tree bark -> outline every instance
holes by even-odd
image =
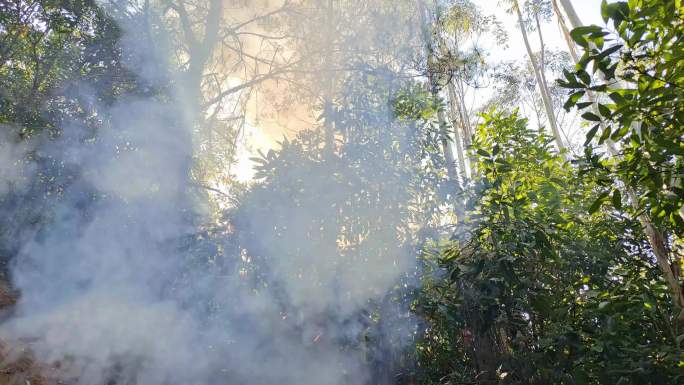
[[[574,9],[574,8],[572,4],[569,0],[560,0],[561,4],[563,7],[571,25],[573,29],[582,26],[580,19]],[[555,4],[556,1],[557,0],[553,0]]]
[[[538,65],[534,57],[525,28],[521,12],[517,0],[515,0],[513,4],[516,14],[517,14],[519,26],[522,34],[524,43],[530,60],[532,64],[534,74],[539,87],[542,100],[554,139],[559,150],[566,149],[559,131],[551,103],[551,99],[548,93],[548,88],[542,76]]]
[[[202,85],[205,68],[214,51],[214,47],[218,41],[218,36],[220,28],[220,24],[223,14],[223,0],[211,0],[204,24],[205,26],[204,33],[201,40],[193,30],[191,20],[183,1],[171,4],[171,8],[175,10],[179,16],[184,37],[188,46],[189,62],[187,73],[185,75],[185,86],[188,98],[191,102],[196,104],[195,108],[188,109],[194,113],[200,115],[191,117],[193,121],[198,121],[202,119],[201,115],[203,107],[202,98]]]
[[[438,80],[435,75],[433,66],[435,57],[432,35],[430,31],[430,26],[428,22],[427,13],[428,10],[423,0],[419,1],[422,24],[422,32],[424,43],[426,48],[427,70],[427,74],[429,85],[429,90],[432,96],[435,100],[439,100],[439,89]],[[451,136],[449,135],[447,122],[445,116],[444,111],[441,107],[437,112],[440,136],[440,140],[445,160],[447,172],[450,180],[459,190],[460,188],[456,164],[451,144]]]
[[[450,82],[448,85],[449,98],[450,104],[449,103],[452,125],[455,135],[454,139],[456,146],[461,178],[462,182],[466,182],[468,178],[462,139],[460,135],[466,131],[463,128],[465,124],[463,115],[459,109],[453,84]],[[458,129],[460,125],[461,130]],[[458,117],[456,116],[458,111]],[[457,126],[457,121],[459,122]]]
[[[463,142],[467,150],[472,144],[472,133],[470,120],[468,110],[465,104],[465,93],[461,76],[457,76],[448,83],[450,95],[454,95],[453,99],[456,103],[455,109],[456,108],[461,118],[463,134]],[[470,173],[471,177],[476,174],[476,158],[470,155],[469,159]],[[455,51],[459,53],[459,39],[455,31],[454,36]],[[455,84],[454,79],[458,82]]]

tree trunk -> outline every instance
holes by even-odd
[[[203,118],[203,107],[202,84],[204,76],[205,68],[214,51],[214,47],[218,41],[218,36],[223,13],[223,0],[211,0],[204,24],[205,25],[204,34],[201,38],[196,35],[192,28],[192,22],[185,6],[185,2],[181,1],[173,5],[173,9],[178,13],[183,31],[185,42],[188,45],[189,61],[188,69],[184,76],[185,80],[184,86],[187,94],[187,99],[194,105],[187,109],[191,114],[190,120],[194,123],[200,123]]]
[[[419,1],[422,25],[422,32],[424,43],[426,48],[427,70],[427,74],[429,85],[429,90],[432,96],[435,100],[439,100],[439,89],[438,80],[435,75],[433,67],[434,63],[434,50],[433,41],[427,14],[428,10],[423,0]],[[444,110],[440,108],[437,115],[438,119],[439,129],[441,139],[440,140],[445,160],[447,172],[449,177],[449,181],[453,183],[457,189],[460,189],[456,164],[451,144],[451,138],[448,131],[448,127],[444,112]]]
[[[565,149],[556,121],[551,103],[551,99],[548,93],[548,88],[542,76],[536,60],[534,58],[533,54],[525,28],[521,12],[519,8],[517,0],[515,0],[513,5],[518,18],[519,25],[523,38],[524,43],[530,60],[532,64],[535,77],[539,87],[542,99],[551,130],[559,150]]]
[[[463,138],[463,142],[467,150],[472,144],[472,133],[468,110],[465,104],[465,93],[461,76],[456,77],[458,88],[456,86],[453,81],[449,82],[449,89],[450,95],[454,95],[453,99],[457,102],[456,107],[462,122]],[[470,174],[472,178],[476,173],[476,159],[471,155],[469,158]],[[456,32],[455,31],[454,36],[455,51],[459,53],[459,40]]]
[[[570,23],[573,29],[582,26],[580,19],[574,9],[574,8],[569,0],[560,0],[561,3],[568,17]],[[555,4],[556,1],[557,0],[553,0]]]
[[[564,38],[568,46],[569,52],[575,64],[579,63],[579,56],[577,52],[576,48],[570,34],[570,30],[567,25],[565,19],[562,14],[559,6],[557,0],[552,0],[552,5],[554,12],[556,15]]]
[[[452,125],[455,135],[454,139],[456,146],[459,165],[462,180],[464,183],[468,179],[465,159],[462,139],[461,136],[465,131],[463,128],[465,124],[464,118],[459,108],[453,84],[450,82],[448,85],[449,99],[450,103],[449,104],[451,115]],[[460,123],[457,126],[457,121]],[[459,125],[461,129],[459,132]],[[456,116],[458,111],[458,117]]]
[[[333,102],[334,92],[334,82],[333,75],[334,71],[331,71],[330,74],[326,75],[327,81],[325,86],[323,98],[324,118],[324,131],[325,151],[326,155],[331,157],[335,152],[335,115]],[[331,28],[327,40],[327,51],[325,59],[325,69],[331,69],[334,63],[331,56],[333,40],[333,33]],[[333,25],[334,11],[334,0],[328,0],[328,4],[326,18],[326,24],[329,29]]]
[[[450,181],[451,181],[460,189],[458,174],[456,167],[456,163],[451,145],[452,140],[448,130],[448,127],[443,109],[438,110],[438,120],[441,142],[445,158],[446,166]],[[433,98],[437,99],[439,98],[437,86],[431,85],[431,91]]]
[[[541,24],[539,19],[539,15],[536,11],[534,16],[538,34],[540,45],[540,61],[539,66],[540,70],[540,74],[542,81],[542,85],[549,101],[551,101],[551,93],[548,87],[548,84],[545,73],[545,45],[541,28]],[[560,134],[564,135],[567,143],[569,141],[562,129],[555,114],[552,109],[555,124]]]

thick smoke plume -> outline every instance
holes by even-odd
[[[391,174],[385,165],[365,156],[363,147],[345,149],[358,163],[330,162],[323,167],[292,167],[290,174],[278,175],[270,188],[257,188],[236,211],[235,232],[226,230],[223,240],[211,242],[202,239],[202,224],[209,220],[193,182],[193,122],[198,113],[183,86],[165,66],[165,41],[144,44],[145,23],[121,19],[121,48],[129,59],[127,67],[152,89],[173,83],[172,100],[143,95],[129,97],[106,107],[91,101],[102,123],[96,134],[86,127],[64,124],[60,138],[37,138],[35,148],[20,147],[7,138],[0,138],[0,194],[18,194],[35,175],[30,165],[9,168],[29,156],[53,159],[72,172],[66,188],[55,197],[48,223],[36,230],[19,234],[18,254],[11,267],[11,277],[21,296],[13,315],[0,328],[3,339],[28,342],[40,361],[60,364],[63,380],[81,384],[165,384],[338,385],[388,381],[378,376],[368,339],[376,346],[388,346],[410,334],[410,316],[387,296],[415,267],[415,254],[405,235],[397,236],[398,216],[385,211],[387,207],[404,207],[408,198],[401,194],[410,176]],[[405,162],[412,128],[392,118],[389,94],[400,85],[391,75],[375,75],[363,90],[343,84],[339,91],[355,102],[344,105],[348,117],[363,110],[366,121],[400,133],[391,138],[380,131],[370,138],[380,146],[399,149],[399,156],[386,162]],[[368,204],[353,214],[374,225],[353,251],[343,252],[338,232],[344,210],[333,203],[368,195]],[[397,30],[401,27],[385,16],[375,30],[355,31],[358,36]],[[277,187],[305,185],[311,202],[292,201],[297,192]],[[379,311],[387,324],[369,335]],[[368,190],[374,178],[387,178],[372,196]],[[77,88],[84,100],[91,97],[88,83]],[[369,89],[386,91],[386,96],[368,98]],[[352,51],[363,43],[350,37],[346,43]],[[351,128],[344,135],[360,135],[361,128]],[[414,55],[413,47],[403,47],[407,56]]]

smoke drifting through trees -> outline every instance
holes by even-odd
[[[329,42],[313,48],[306,39],[289,49],[328,50],[324,64],[313,62],[302,82],[314,85],[331,78],[328,90],[307,92],[327,95],[325,121],[337,143],[324,152],[303,136],[282,151],[279,160],[292,156],[291,170],[270,175],[269,183],[245,195],[233,218],[235,232],[208,238],[197,226],[209,219],[201,202],[207,197],[195,189],[193,178],[199,128],[206,125],[198,88],[207,81],[202,66],[212,56],[210,46],[195,48],[192,38],[185,41],[189,68],[176,73],[167,59],[174,44],[160,26],[156,7],[128,8],[124,3],[102,4],[121,32],[118,48],[142,92],[104,105],[88,81],[71,86],[76,98],[87,101],[91,116],[98,122],[96,130],[77,121],[64,120],[55,139],[39,133],[31,142],[35,148],[3,138],[4,155],[15,163],[32,156],[57,164],[59,173],[45,175],[59,185],[44,225],[18,235],[21,242],[11,268],[12,280],[22,295],[11,319],[2,326],[2,336],[13,341],[30,341],[37,358],[47,363],[60,362],[64,379],[81,384],[129,383],[150,384],[357,384],[388,381],[392,375],[383,372],[392,362],[391,350],[401,349],[411,335],[412,320],[402,302],[385,300],[398,284],[408,282],[415,268],[415,245],[402,215],[412,198],[406,191],[417,186],[405,164],[420,152],[412,146],[414,133],[410,124],[396,121],[392,112],[393,93],[402,85],[401,73],[416,54],[412,39],[402,39],[418,29],[406,8],[373,7],[362,2],[365,9],[359,14],[352,2],[328,10],[320,4],[306,4],[303,12],[328,13],[330,17],[366,18],[355,22],[354,36],[341,36],[337,27],[322,31],[319,19],[309,25],[302,15],[293,19],[311,38],[317,35]],[[36,178],[33,169],[3,169],[3,194],[8,194],[7,183],[18,194],[22,179]],[[407,34],[395,37],[398,17],[404,17]],[[382,313],[382,324],[373,320]],[[295,84],[287,90],[302,90]]]
[[[11,0],[0,2],[0,313],[0,383],[111,385],[154,384],[346,385],[541,384],[676,384],[684,378],[681,254],[684,218],[681,80],[683,70],[678,40],[684,35],[680,2],[649,0],[603,3],[600,12],[608,27],[584,26],[564,33],[577,66],[563,53],[552,51],[542,25],[553,17],[580,25],[568,1],[531,0],[495,2],[520,7],[509,18],[522,59],[490,66],[508,39],[502,24],[467,0],[299,0],[295,1],[149,0]],[[284,121],[291,130],[275,149],[254,155],[254,178],[246,184],[235,180],[230,169],[243,127],[263,120]],[[559,151],[545,122],[554,120],[570,152]],[[577,128],[566,116],[588,124]]]

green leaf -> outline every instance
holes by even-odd
[[[589,43],[588,42],[583,35],[579,34],[574,34],[574,36],[571,32],[571,36],[573,40],[575,43],[584,48],[588,48],[589,47]]]
[[[596,56],[596,60],[599,60],[610,55],[615,52],[619,51],[622,47],[623,46],[618,44],[618,45],[613,46],[608,48],[597,55]]]
[[[674,143],[669,143],[671,144],[667,147],[670,153],[680,156],[684,156],[684,148],[682,143],[678,143],[680,144],[678,145]]]
[[[576,81],[573,73],[564,68],[562,70],[564,76],[569,82],[573,82]]]
[[[590,215],[596,212],[600,207],[610,192],[606,191],[601,193],[597,199],[592,203],[588,210]]]
[[[612,132],[610,127],[609,126],[605,126],[605,127],[600,138],[599,139],[599,144],[603,144],[605,140],[609,138],[611,133]]]
[[[581,90],[583,91],[579,91],[575,92],[569,96],[566,102],[563,107],[567,111],[578,102],[585,93],[585,91]]]
[[[491,154],[483,149],[477,149],[476,153],[482,156],[487,158],[491,157]]]
[[[602,0],[601,7],[601,15],[604,23],[607,23],[609,19],[610,15],[608,12],[608,4],[606,0]]]
[[[623,126],[618,130],[614,132],[611,136],[611,140],[616,141],[620,139],[629,132],[629,126]]]
[[[572,72],[568,71],[567,69],[563,69],[563,72],[564,76],[567,80],[568,81],[561,80],[563,79],[558,79],[557,82],[561,87],[566,88],[583,88],[582,84],[578,82],[576,75]]]
[[[588,85],[592,84],[591,83],[591,78],[589,74],[586,71],[582,70],[578,70],[576,74],[577,74],[577,77],[581,80],[583,84]]]
[[[599,92],[603,92],[607,91],[608,87],[607,84],[600,84],[588,88],[590,89],[590,90]]]
[[[621,210],[622,208],[622,200],[620,191],[616,188],[613,192],[612,197],[612,201],[613,207],[617,210]]]
[[[609,95],[610,99],[614,102],[619,105],[625,103],[625,99],[620,93],[616,92],[611,92]]]
[[[586,26],[581,26],[572,30],[574,31],[570,31],[577,34],[599,34],[603,32],[603,30],[600,26],[594,25],[590,25]]]
[[[586,140],[583,145],[584,146],[586,146],[591,143],[592,140],[596,134],[600,126],[599,124],[595,124],[587,133],[586,136]]]
[[[606,118],[611,118],[612,114],[609,108],[603,104],[598,103],[598,109],[601,115]]]
[[[674,142],[663,137],[658,135],[653,137],[653,141],[658,145],[662,147],[670,153],[674,155],[684,155],[684,148],[680,142]]]
[[[585,112],[582,116],[585,120],[597,122],[601,121],[601,118],[593,113],[591,112]]]
[[[622,1],[613,3],[608,6],[609,17],[613,20],[615,28],[624,20],[628,17],[629,13],[629,6],[627,2]]]

